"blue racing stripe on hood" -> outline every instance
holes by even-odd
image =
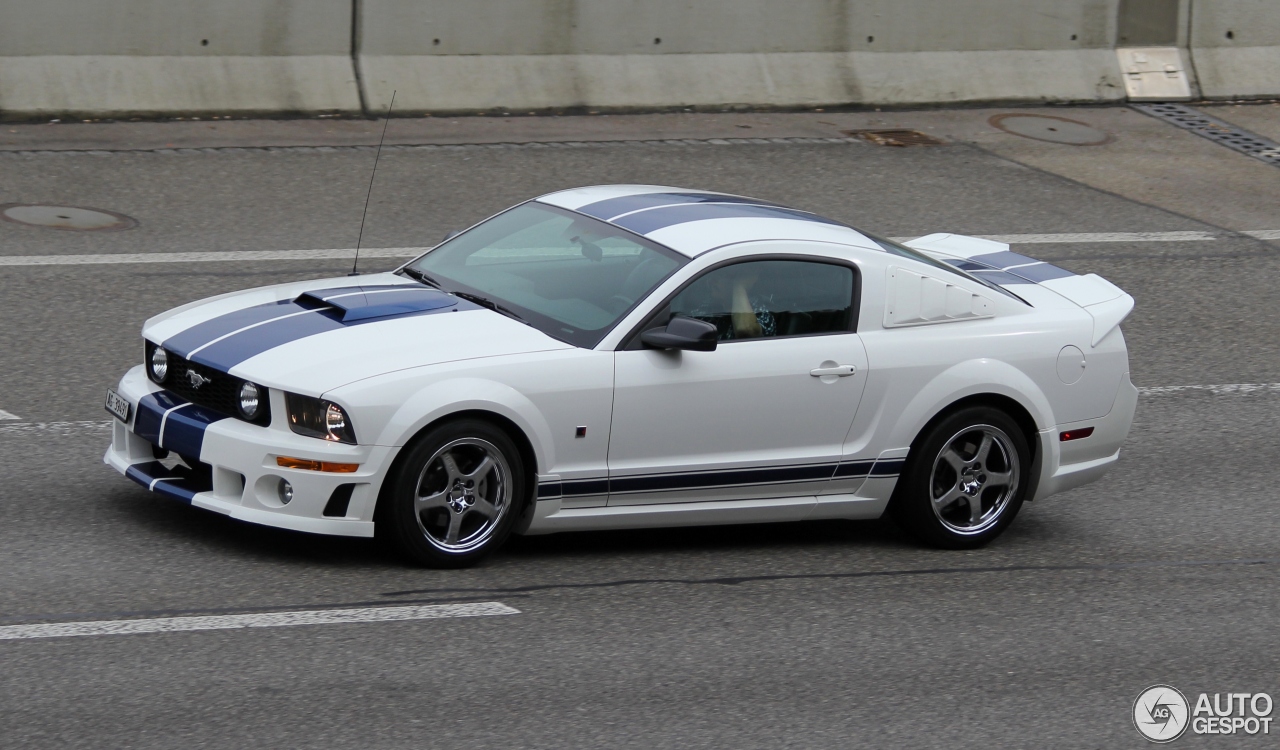
[[[194,362],[225,372],[244,361],[279,346],[304,338],[350,326],[409,316],[461,310],[475,310],[481,307],[439,290],[414,285],[381,285],[365,287],[344,287],[306,291],[293,301],[274,302],[234,311],[196,325],[161,342],[163,347]]]

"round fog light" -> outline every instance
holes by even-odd
[[[238,407],[241,414],[244,418],[252,420],[259,413],[260,405],[260,389],[254,383],[248,382],[244,382],[240,390]]]
[[[279,480],[278,487],[278,495],[281,502],[286,505],[292,500],[293,494],[293,489],[291,484],[283,478]]]
[[[151,377],[155,382],[160,383],[164,381],[167,374],[168,363],[166,350],[161,347],[156,346],[153,351],[150,359],[149,368]]]

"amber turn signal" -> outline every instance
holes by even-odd
[[[338,463],[303,459],[282,456],[277,458],[277,463],[280,467],[335,473],[355,473],[359,468],[359,464]]]
[[[1085,438],[1093,434],[1095,427],[1087,427],[1061,432],[1060,435],[1060,441],[1067,441]]]

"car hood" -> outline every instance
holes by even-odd
[[[352,382],[394,371],[468,359],[573,348],[525,324],[452,295],[392,274],[319,280],[261,288],[219,296],[180,307],[148,320],[143,329],[144,338],[196,363],[268,386],[314,396]]]

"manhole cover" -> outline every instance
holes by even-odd
[[[64,206],[17,204],[2,204],[0,208],[0,218],[12,222],[25,225],[66,230],[85,231],[104,231],[131,229],[137,226],[136,220],[124,215],[99,209]]]
[[[1032,139],[1070,145],[1099,145],[1112,141],[1112,135],[1084,123],[1064,118],[1044,115],[1018,114],[1003,114],[994,116],[989,119],[990,124],[1008,133]]]
[[[848,135],[859,138],[878,145],[897,147],[942,145],[943,141],[919,131],[895,129],[871,129],[869,130],[857,130],[843,131]]]

